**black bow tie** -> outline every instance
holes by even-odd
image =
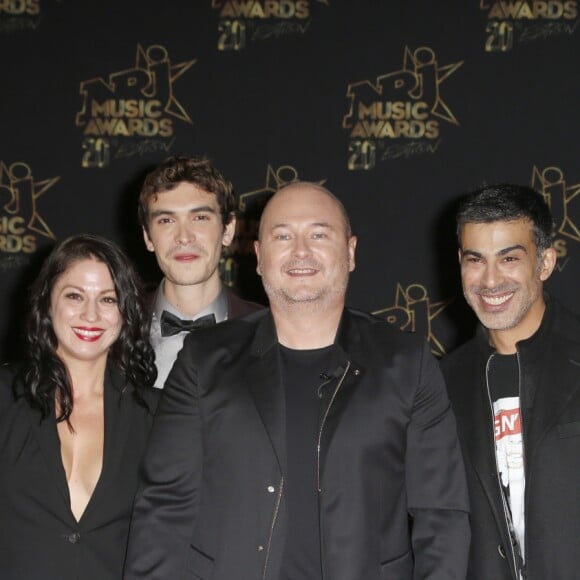
[[[163,337],[168,336],[172,336],[183,331],[191,331],[211,326],[216,324],[214,313],[206,315],[195,320],[183,320],[174,315],[169,312],[164,310],[162,313],[160,322],[161,328],[161,334]]]

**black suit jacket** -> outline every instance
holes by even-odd
[[[148,297],[149,307],[152,316],[150,334],[151,341],[155,351],[158,374],[155,384],[156,388],[162,388],[182,346],[186,333],[179,333],[173,336],[163,337],[161,330],[161,321],[162,311],[157,303],[158,298],[162,298],[163,287],[161,284],[157,290]],[[231,289],[224,287],[227,312],[222,312],[229,319],[240,317],[263,308],[261,305],[241,299]]]
[[[540,329],[533,336],[517,343],[520,380],[520,401],[525,460],[525,554],[528,580],[571,580],[580,578],[580,318],[566,309],[553,298],[546,296],[547,306]],[[486,368],[489,359],[496,352],[490,347],[487,332],[480,325],[476,337],[443,359],[442,366],[457,419],[458,429],[464,456],[471,503],[472,541],[468,573],[468,580],[519,580],[507,523],[500,479],[497,472],[494,432],[494,422],[487,385]]]
[[[105,382],[105,443],[102,472],[89,504],[78,523],[70,510],[68,487],[60,453],[60,445],[54,416],[42,420],[39,412],[33,409],[23,397],[14,397],[12,389],[12,373],[5,368],[0,371],[0,579],[5,580],[120,580],[122,573],[132,504],[137,483],[138,467],[153,418],[152,414],[159,394],[153,389],[147,391],[145,408],[134,399],[132,386],[124,384],[122,377],[109,364]]]
[[[144,464],[143,484],[136,501],[126,568],[126,579],[277,580],[283,551],[286,525],[286,469],[284,393],[280,378],[276,331],[268,309],[243,318],[229,321],[188,337],[164,388]],[[397,330],[381,320],[362,313],[345,310],[332,364],[333,378],[322,390],[323,417],[320,428],[319,476],[321,544],[325,580],[464,580],[469,539],[467,492],[455,425],[439,369],[424,340]]]

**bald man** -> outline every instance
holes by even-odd
[[[314,184],[296,183],[279,190],[265,207],[256,248],[259,273],[270,301],[270,309],[189,336],[167,381],[146,457],[141,491],[137,497],[126,571],[126,579],[297,580],[462,580],[465,576],[469,542],[468,505],[464,470],[452,415],[440,371],[425,341],[364,313],[345,308],[345,296],[350,272],[354,270],[356,242],[343,206],[328,190]]]

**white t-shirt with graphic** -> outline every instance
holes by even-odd
[[[522,428],[519,397],[508,397],[499,399],[493,403],[494,417],[494,430],[498,467],[505,493],[509,503],[515,533],[518,540],[522,558],[525,562],[524,545],[525,529],[524,506],[525,475],[524,468],[524,452],[522,440]]]

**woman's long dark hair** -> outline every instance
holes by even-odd
[[[122,324],[119,336],[109,351],[109,360],[113,361],[126,380],[135,387],[137,397],[140,389],[151,387],[156,379],[155,354],[149,342],[149,320],[145,310],[137,276],[127,257],[115,244],[97,235],[83,234],[70,237],[58,243],[44,263],[31,289],[25,336],[26,344],[25,359],[19,373],[28,399],[31,405],[41,410],[43,417],[47,417],[53,408],[56,396],[58,413],[57,421],[69,421],[73,406],[72,380],[66,366],[56,352],[58,345],[51,317],[51,294],[57,280],[72,264],[85,259],[93,259],[106,264],[114,283]]]

